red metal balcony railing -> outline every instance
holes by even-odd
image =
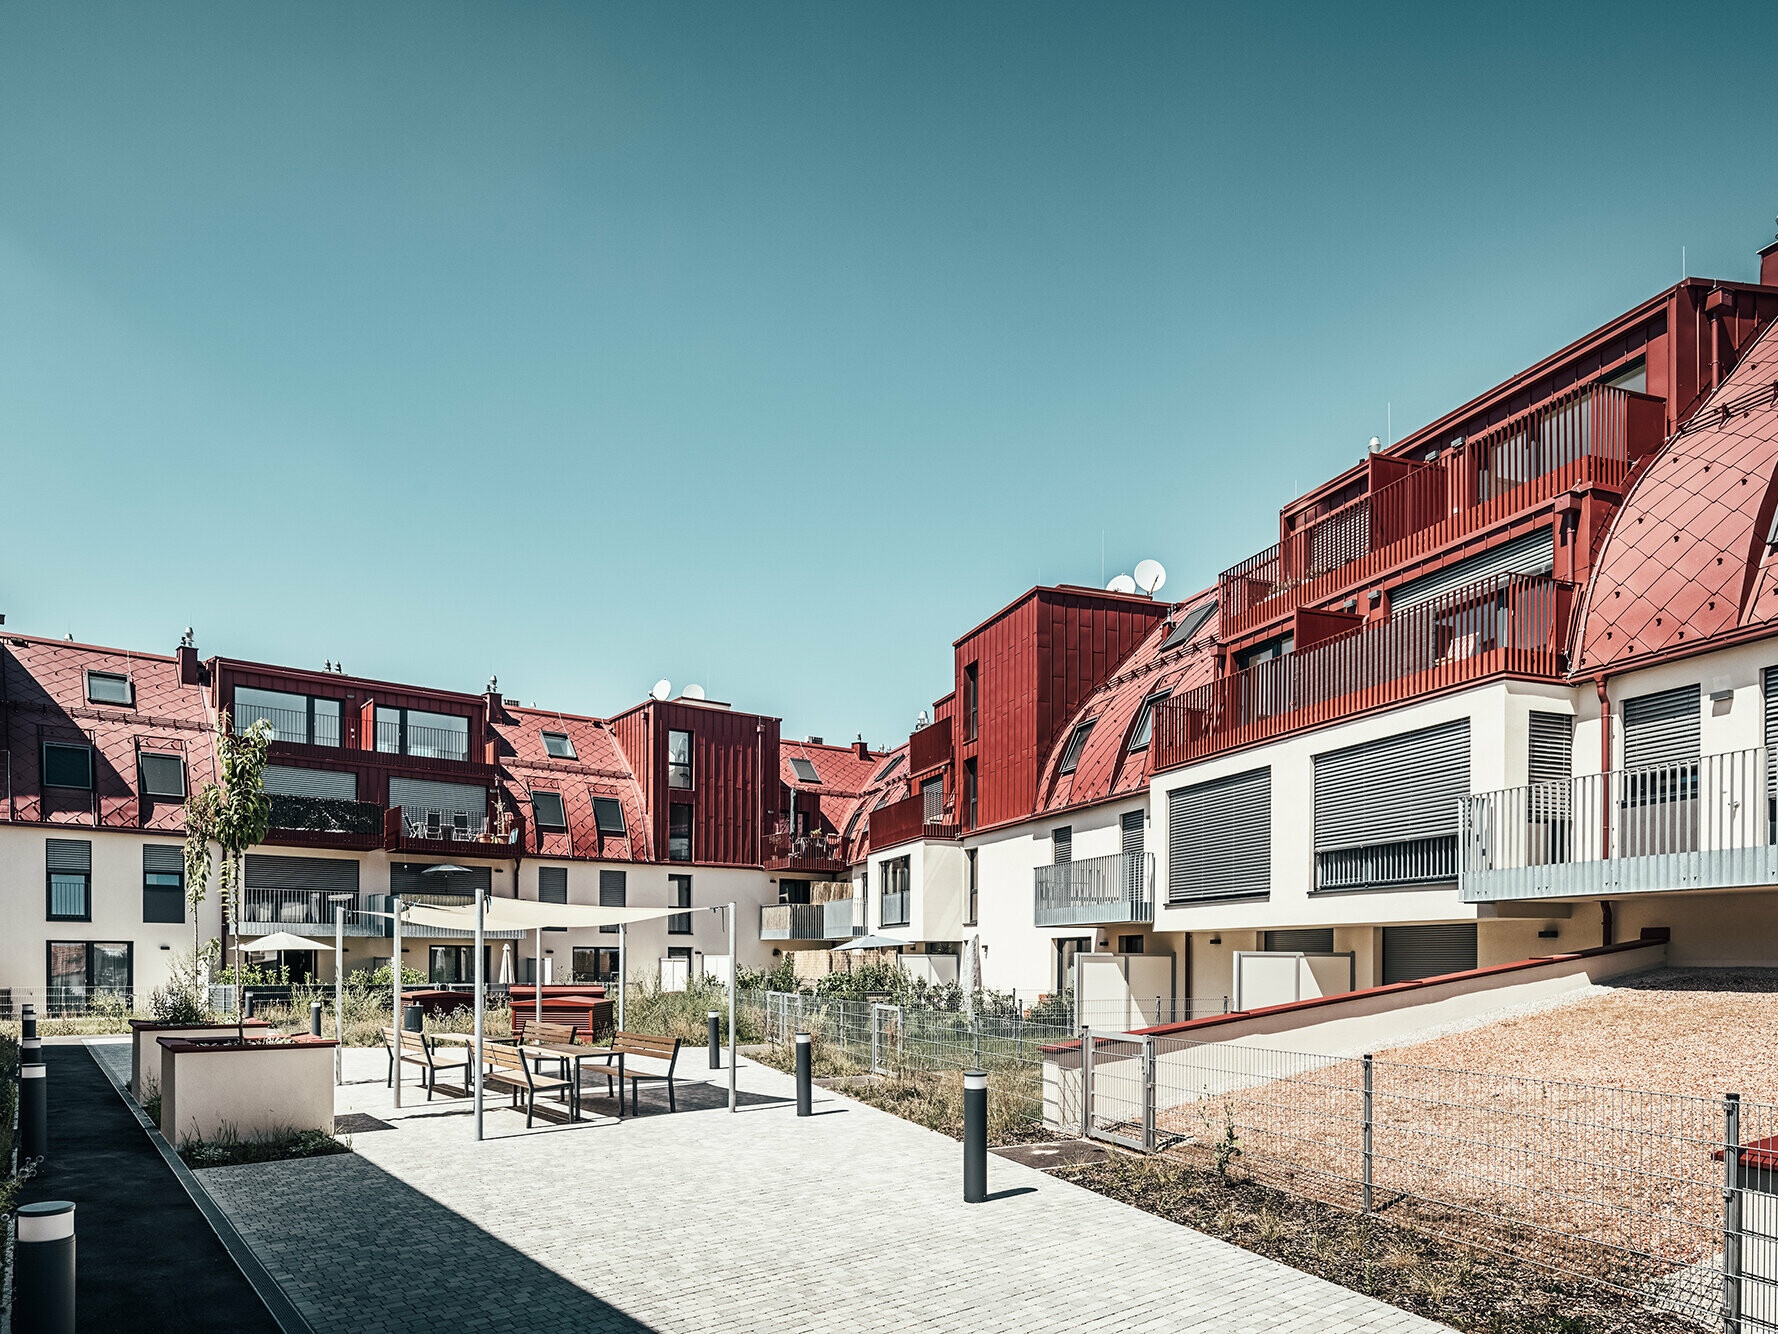
[[[917,793],[907,798],[876,809],[870,813],[869,833],[871,848],[875,850],[922,838],[935,839],[951,839],[957,837],[956,825],[927,819],[925,794]]]
[[[1574,585],[1543,575],[1501,575],[1455,590],[1294,653],[1250,667],[1163,702],[1154,711],[1155,767],[1166,769],[1228,749],[1326,723],[1371,709],[1403,702],[1429,692],[1498,675],[1553,677],[1559,675],[1573,607]]]
[[[793,833],[781,832],[767,832],[763,837],[762,860],[765,869],[819,872],[833,872],[841,870],[847,865],[840,836],[820,833]]]
[[[1421,464],[1374,455],[1371,491],[1290,534],[1283,542],[1224,572],[1218,582],[1225,641],[1284,617],[1299,606],[1316,603],[1378,577],[1406,560],[1432,552],[1589,482],[1620,487],[1634,464],[1660,446],[1665,428],[1665,404],[1662,398],[1602,385],[1577,387],[1471,437],[1457,455]]]
[[[945,717],[911,733],[909,741],[909,768],[911,773],[919,774],[941,766],[951,760],[953,751],[951,739],[951,720]]]

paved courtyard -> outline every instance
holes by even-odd
[[[1314,1331],[1318,1334],[1398,1334],[1447,1328],[1021,1166],[992,1158],[988,1204],[961,1203],[960,1146],[940,1135],[818,1088],[813,1118],[796,1119],[791,1077],[742,1059],[739,1113],[726,1112],[726,1087],[697,1049],[681,1059],[680,1113],[666,1115],[664,1091],[644,1091],[644,1116],[616,1121],[601,1078],[583,1123],[524,1126],[523,1117],[491,1099],[484,1143],[474,1144],[467,1102],[406,1088],[402,1110],[392,1108],[381,1051],[349,1050],[339,1112],[368,1114],[394,1127],[354,1133],[349,1156],[202,1171],[199,1177],[317,1331],[719,1331],[1115,1331]],[[95,1058],[128,1061],[127,1051],[94,1046]]]

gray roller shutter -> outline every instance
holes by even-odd
[[[263,771],[263,789],[269,794],[336,800],[357,800],[357,776],[355,772],[272,765]]]
[[[390,869],[390,893],[406,897],[425,895],[452,895],[471,896],[478,890],[491,894],[491,869],[485,866],[466,867],[463,871],[446,875],[425,875],[432,863],[392,863]]]
[[[1389,594],[1391,611],[1402,610],[1428,601],[1442,593],[1484,580],[1496,575],[1512,573],[1550,573],[1554,566],[1554,537],[1552,528],[1545,528],[1520,537],[1399,586]]]
[[[1316,852],[1456,835],[1458,803],[1469,794],[1469,722],[1468,718],[1314,756],[1314,835]]]
[[[1168,894],[1170,902],[1268,895],[1270,890],[1271,850],[1270,768],[1264,768],[1177,790],[1169,793],[1168,866]]]
[[[51,838],[46,840],[46,870],[91,874],[91,842],[87,840],[74,840]]]
[[[437,810],[443,812],[462,811],[478,819],[486,815],[488,800],[488,789],[472,784],[459,784],[391,776],[389,783],[389,805],[407,810]]]
[[[601,869],[599,873],[599,902],[601,907],[627,907],[627,873],[620,870]],[[619,927],[612,925],[599,928],[602,933],[613,934],[618,933]]]
[[[1123,813],[1120,819],[1121,852],[1140,856],[1145,850],[1145,836],[1146,812],[1138,810]]]
[[[183,846],[174,844],[143,844],[143,868],[145,872],[184,874]]]
[[[1778,764],[1774,764],[1774,756],[1778,754],[1778,667],[1767,667],[1763,673],[1764,709],[1764,744],[1766,748],[1765,765],[1768,802],[1768,820],[1774,822],[1773,828],[1778,830],[1778,807],[1773,806],[1772,799],[1778,796]]]
[[[539,867],[538,898],[540,903],[567,904],[567,867]],[[565,931],[566,927],[545,927],[546,931]]]
[[[1052,862],[1057,865],[1070,863],[1072,859],[1072,828],[1065,826],[1052,830]]]
[[[317,891],[327,893],[357,893],[359,886],[359,864],[356,860],[259,854],[249,854],[246,858],[245,884],[248,889]]]
[[[1383,927],[1382,972],[1384,985],[1471,970],[1477,966],[1477,926],[1471,922],[1462,923]]]
[[[1529,716],[1528,782],[1535,784],[1568,780],[1573,776],[1572,759],[1573,720],[1571,715],[1544,711],[1534,711]]]
[[[1631,769],[1649,766],[1676,764],[1696,760],[1700,754],[1700,686],[1694,685],[1627,699],[1623,702],[1623,766]]]
[[[1297,929],[1269,930],[1264,933],[1264,949],[1268,951],[1290,951],[1325,954],[1333,953],[1334,947],[1333,930],[1329,928]]]

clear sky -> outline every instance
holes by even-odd
[[[1274,538],[1278,505],[1359,458],[1370,435],[1403,434],[1647,296],[1690,272],[1748,280],[1778,208],[1778,112],[1758,62],[1778,38],[1778,5],[1422,6],[961,3],[178,3],[20,2],[0,7],[0,606],[11,629],[168,652],[190,623],[202,650],[478,691],[493,670],[510,696],[583,713],[615,713],[664,676],[834,740],[895,741],[950,678],[950,640],[1038,580],[1096,583],[1152,555],[1181,597]]]

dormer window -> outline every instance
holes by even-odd
[[[1154,709],[1171,695],[1169,690],[1160,690],[1146,697],[1142,703],[1133,729],[1128,747],[1129,752],[1141,751],[1149,746],[1152,738]]]
[[[575,760],[577,756],[570,737],[564,732],[543,731],[541,734],[548,757]]]
[[[184,760],[177,754],[144,752],[138,756],[141,792],[144,797],[172,800],[183,800],[186,795],[186,778]]]
[[[1158,652],[1164,652],[1189,644],[1217,610],[1217,601],[1213,599],[1201,606],[1183,613],[1178,623],[1162,643]]]
[[[91,703],[130,706],[134,704],[133,681],[126,675],[88,670],[85,675],[87,700]]]
[[[1096,720],[1088,720],[1077,727],[1069,739],[1061,761],[1059,772],[1065,774],[1074,772]]]

